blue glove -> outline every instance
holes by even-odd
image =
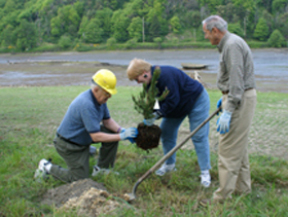
[[[130,139],[136,138],[138,134],[138,132],[137,128],[133,127],[130,128],[122,130],[121,131],[119,135],[120,135],[121,140],[124,140],[129,139],[131,143],[131,140]],[[133,141],[134,143],[134,140]]]
[[[218,119],[216,124],[217,126],[217,132],[220,132],[220,134],[224,134],[228,132],[229,132],[230,124],[232,113],[233,112],[228,112],[228,111],[224,109],[224,111],[220,117]]]
[[[218,100],[217,105],[217,109],[222,106],[222,97]],[[222,112],[222,109],[219,111]],[[216,114],[219,115],[219,113]]]
[[[148,126],[152,126],[157,118],[159,117],[159,114],[156,112],[155,112],[151,115],[153,115],[153,117],[149,119],[144,119],[143,121],[144,125]]]

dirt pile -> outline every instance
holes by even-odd
[[[55,205],[57,209],[72,210],[70,209],[77,210],[77,215],[82,216],[88,216],[95,217],[101,214],[105,214],[112,211],[120,205],[117,201],[113,200],[110,194],[106,190],[104,186],[90,179],[84,179],[68,184],[63,185],[49,190],[45,193],[41,202],[42,204]]]

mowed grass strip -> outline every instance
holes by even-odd
[[[0,204],[0,216],[77,216],[76,211],[63,212],[55,208],[40,204],[41,196],[46,190],[61,185],[61,182],[51,179],[47,182],[42,184],[36,183],[33,179],[33,175],[40,159],[45,158],[52,158],[54,163],[66,167],[64,162],[54,149],[52,142],[56,131],[71,101],[80,93],[90,87],[86,86],[68,86],[58,87],[16,87],[0,88]],[[199,184],[199,170],[195,150],[178,150],[177,155],[177,171],[160,178],[153,174],[141,183],[137,190],[137,198],[132,205],[119,208],[115,212],[104,216],[217,216],[287,216],[288,210],[288,161],[270,156],[262,156],[254,154],[250,156],[252,183],[253,192],[247,196],[233,195],[233,198],[220,205],[213,205],[205,209],[199,205],[199,199],[210,198],[218,186],[217,156],[216,152],[211,152],[212,174],[212,186],[208,189],[202,189]],[[115,168],[121,175],[111,175],[93,178],[97,182],[104,183],[109,192],[124,203],[121,199],[125,193],[130,193],[137,180],[163,156],[161,147],[153,150],[148,153],[123,140],[119,147]],[[131,95],[137,95],[141,87],[118,87],[118,93],[109,100],[108,104],[111,115],[121,126],[126,127],[136,126],[144,118],[135,111]],[[258,102],[256,112],[274,114],[286,110],[288,95],[281,93],[258,93]],[[208,90],[211,103],[211,114],[215,109],[216,103],[221,96],[220,91]],[[97,161],[97,157],[90,159],[90,170]],[[95,145],[100,148],[100,143]]]

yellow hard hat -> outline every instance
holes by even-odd
[[[92,80],[94,82],[106,91],[112,95],[117,93],[116,87],[117,79],[113,72],[109,71],[111,70],[104,69],[100,69],[93,75]]]

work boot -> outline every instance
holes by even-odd
[[[100,168],[99,166],[95,165],[93,168],[92,176],[94,177],[100,175],[98,174],[103,174],[107,175],[111,173],[111,172],[116,175],[119,175],[119,173],[114,171],[109,170],[111,169]]]
[[[172,164],[168,164],[164,163],[160,168],[161,169],[158,169],[155,173],[156,175],[161,176],[162,176],[168,172],[175,171],[176,171],[175,164],[176,163]]]
[[[50,163],[52,162],[45,159],[43,159],[39,161],[38,168],[36,170],[34,174],[34,180],[36,180],[38,182],[42,182],[43,180],[47,180],[49,177],[49,172],[47,168],[48,165],[48,168],[51,168],[52,164]]]

